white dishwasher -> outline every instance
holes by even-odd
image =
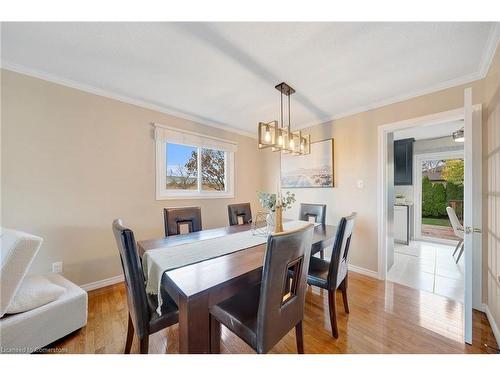
[[[409,226],[410,228],[409,211],[409,205],[394,205],[394,240],[399,243],[403,243],[408,245],[410,241],[410,233]]]

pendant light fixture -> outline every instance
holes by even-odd
[[[288,153],[295,155],[304,155],[310,153],[310,135],[302,135],[301,131],[291,132],[291,124],[290,97],[295,91],[294,89],[284,82],[282,82],[274,87],[280,92],[280,121],[262,122],[258,123],[258,133],[259,149],[267,148],[271,147],[273,151]],[[285,126],[284,117],[283,98],[284,94],[288,99],[288,124]]]

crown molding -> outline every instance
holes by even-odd
[[[153,110],[165,114],[192,121],[201,125],[215,128],[255,139],[257,139],[257,134],[239,129],[234,127],[206,120],[200,117],[187,114],[183,112],[142,100],[133,98],[89,85],[69,79],[65,78],[46,72],[34,69],[18,64],[3,60],[0,65],[0,68],[36,78],[78,90],[95,95],[104,97],[143,108]]]
[[[465,84],[485,78],[477,72],[470,75],[450,80],[440,84],[431,86],[426,88],[414,91],[406,94],[395,96],[391,98],[375,102],[368,105],[357,107],[351,110],[337,114],[334,116],[316,120],[296,127],[298,129],[302,129],[330,122],[354,115],[369,111],[400,102],[447,89]]]
[[[484,49],[482,57],[478,68],[478,72],[483,79],[487,74],[489,70],[499,44],[500,38],[500,22],[495,22],[491,30],[486,44],[486,48]]]

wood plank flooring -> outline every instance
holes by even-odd
[[[482,312],[473,311],[473,331],[474,341],[472,346],[464,344],[462,326],[463,313],[461,304],[434,294],[409,288],[392,282],[385,282],[352,272],[349,275],[349,287],[348,291],[350,314],[344,313],[340,292],[337,295],[339,338],[335,340],[332,336],[329,322],[327,293],[315,287],[309,287],[306,297],[304,331],[306,353],[482,353],[487,353],[484,343],[494,347],[496,343],[486,317]],[[113,286],[89,292],[88,323],[86,327],[54,343],[49,347],[61,349],[66,353],[123,353],[127,328],[127,304],[124,284],[118,284]],[[178,329],[176,325],[150,336],[150,353],[178,353]],[[221,349],[221,353],[254,353],[246,344],[228,330],[223,327]],[[271,353],[296,353],[295,335],[293,330],[275,346]],[[135,337],[131,353],[138,353],[138,341]]]

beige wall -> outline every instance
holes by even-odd
[[[377,232],[377,163],[378,157],[377,128],[385,124],[463,107],[465,87],[472,87],[474,104],[484,103],[483,80],[455,87],[386,106],[314,126],[304,130],[310,133],[313,141],[334,137],[335,141],[334,161],[335,189],[293,189],[299,202],[327,203],[327,222],[337,223],[340,217],[355,211],[359,214],[352,245],[350,262],[355,266],[376,272],[378,267]],[[279,155],[266,151],[266,169],[263,184],[268,189],[276,186],[279,177]],[[364,189],[357,188],[357,180],[364,180]],[[292,209],[288,214],[296,215]]]
[[[483,276],[487,287],[485,291],[487,298],[487,305],[497,325],[500,329],[500,48],[497,48],[496,54],[485,81],[485,99],[487,107],[483,117],[484,121],[483,154],[484,158],[483,169],[483,188],[484,192],[483,213],[483,241],[486,255],[483,260],[484,270]],[[500,342],[500,336],[496,340]]]
[[[64,261],[64,275],[80,285],[119,275],[121,270],[118,254],[111,231],[111,221],[118,216],[135,231],[136,239],[144,239],[163,235],[162,207],[196,205],[201,206],[204,228],[227,226],[227,203],[250,201],[253,209],[258,209],[255,191],[260,189],[259,153],[256,146],[256,140],[143,108],[109,99],[23,75],[3,70],[1,86],[3,95],[1,100],[2,142],[2,225],[42,236],[45,240],[33,267],[33,272],[50,271],[51,263],[60,260]],[[234,199],[220,199],[161,201],[155,201],[155,148],[151,123],[155,122],[235,141],[240,145],[235,157],[236,181],[236,194]]]

